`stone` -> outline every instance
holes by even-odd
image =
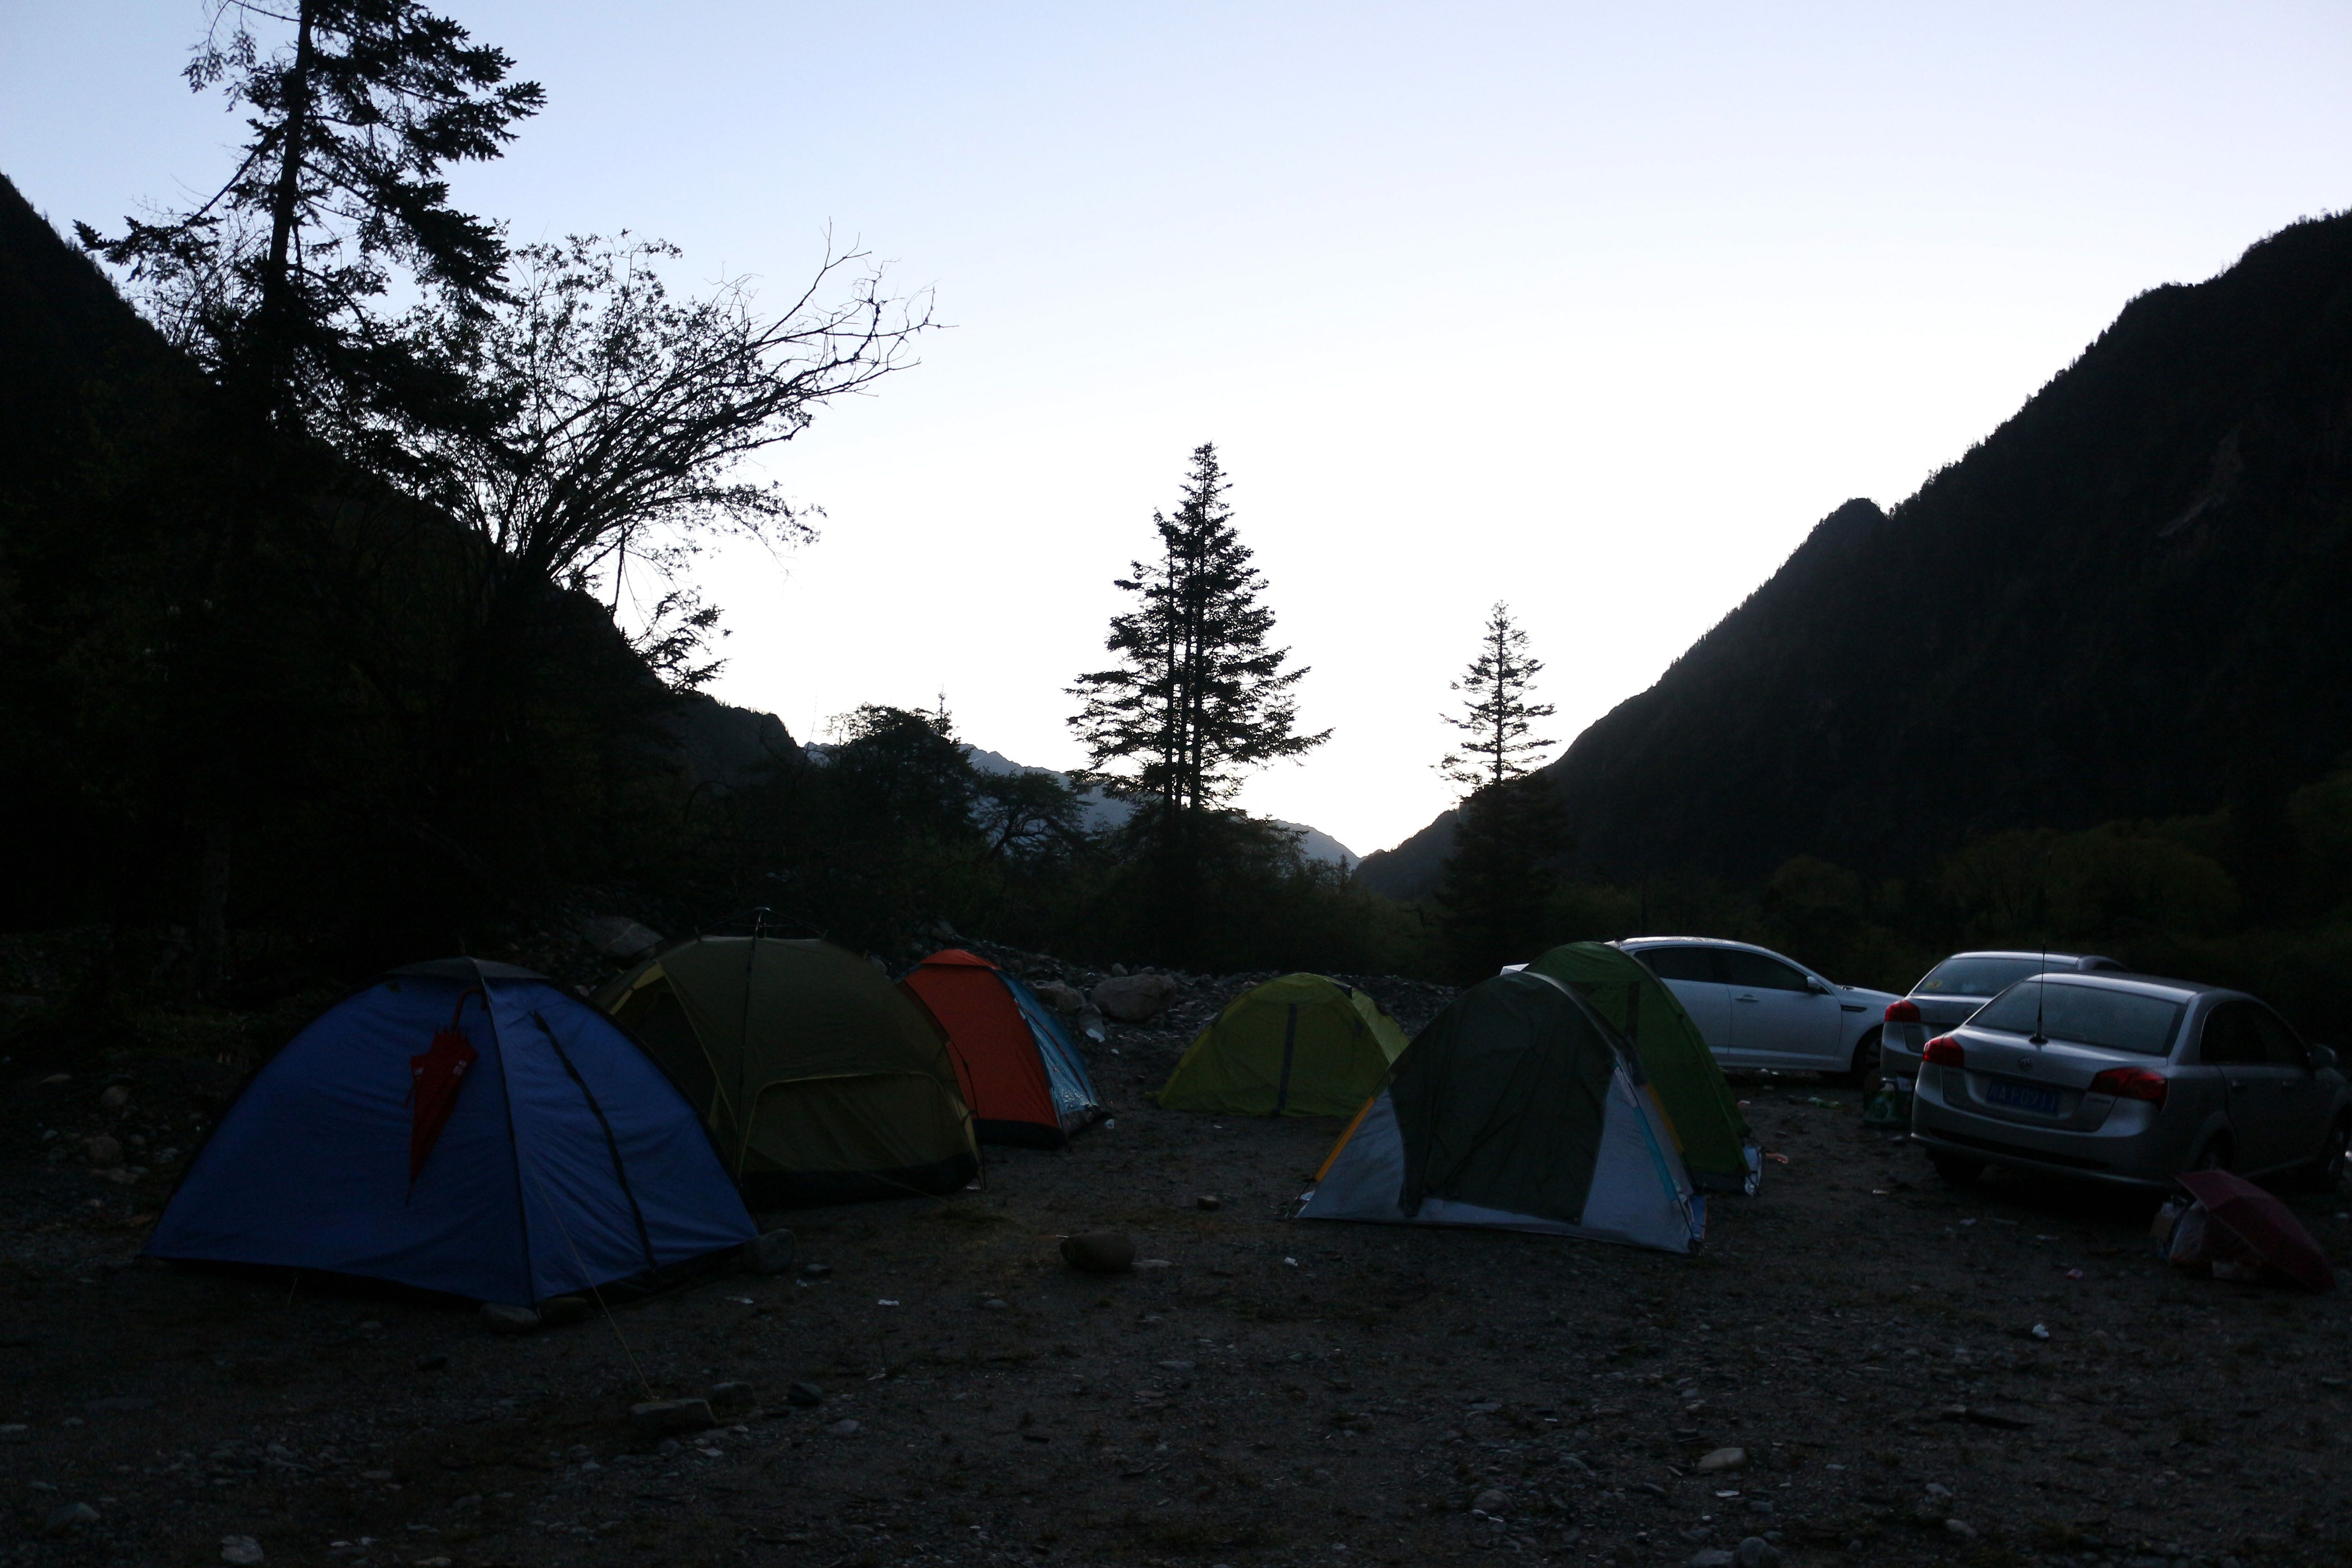
[[[492,1332],[511,1335],[524,1334],[536,1331],[541,1323],[541,1315],[535,1309],[526,1306],[485,1302],[480,1310],[485,1324]]]
[[[1747,1456],[1743,1448],[1733,1447],[1715,1448],[1697,1460],[1696,1470],[1702,1474],[1740,1469],[1747,1464]]]
[[[983,1300],[981,1304],[983,1310],[1009,1310],[1009,1303],[1000,1298],[990,1298]]]
[[[1734,1553],[1735,1568],[1780,1568],[1783,1561],[1782,1553],[1777,1546],[1760,1537],[1751,1536],[1741,1540]]]
[[[1135,1266],[1136,1249],[1132,1237],[1124,1233],[1108,1231],[1073,1235],[1061,1241],[1059,1251],[1066,1262],[1079,1271],[1101,1275],[1117,1275],[1128,1272]]]
[[[1221,1197],[1211,1194],[1202,1194],[1195,1198],[1196,1208],[1205,1212],[1217,1212],[1223,1207]]]
[[[862,1429],[860,1423],[854,1419],[844,1419],[831,1424],[824,1428],[827,1433],[838,1436],[845,1436],[855,1435]]]
[[[803,1381],[793,1383],[787,1390],[786,1398],[790,1405],[801,1408],[814,1408],[823,1404],[824,1396],[820,1387],[813,1383]]]
[[[603,956],[620,960],[635,958],[653,949],[664,939],[656,932],[627,917],[607,916],[583,921],[577,928],[581,935]]]
[[[61,1505],[50,1510],[46,1519],[46,1529],[51,1534],[64,1534],[99,1521],[100,1516],[96,1510],[87,1503],[79,1501]]]
[[[14,1422],[0,1425],[0,1442],[30,1442],[30,1427],[26,1423]]]
[[[1166,974],[1145,973],[1128,975],[1116,975],[1095,985],[1089,999],[1108,1017],[1130,1024],[1146,1022],[1161,1011],[1174,999],[1180,988],[1176,981]]]
[[[1954,1518],[1948,1518],[1943,1522],[1945,1531],[1961,1541],[1973,1542],[1979,1538],[1979,1533],[1974,1527],[1963,1521]]]
[[[122,1144],[111,1135],[101,1134],[86,1140],[84,1148],[90,1165],[102,1168],[120,1165],[122,1159]]]
[[[593,1315],[594,1307],[588,1298],[577,1295],[561,1295],[542,1300],[538,1307],[541,1325],[549,1327],[566,1326],[584,1321]]]
[[[1089,1002],[1081,1008],[1074,1021],[1076,1027],[1087,1038],[1098,1044],[1107,1041],[1107,1027],[1101,1009]]]
[[[739,1251],[740,1267],[743,1272],[759,1277],[778,1277],[789,1273],[794,1265],[797,1245],[795,1234],[791,1229],[771,1229],[744,1244]]]
[[[1033,992],[1056,1012],[1063,1014],[1076,1014],[1086,1003],[1084,993],[1061,981],[1045,981],[1032,986]]]
[[[1721,1549],[1708,1549],[1700,1551],[1688,1560],[1690,1568],[1736,1568],[1737,1559],[1732,1552]]]
[[[828,1277],[834,1272],[831,1265],[820,1262],[811,1262],[801,1267],[799,1272],[802,1279],[817,1279]]]
[[[710,1403],[703,1398],[644,1402],[633,1405],[630,1410],[630,1426],[642,1436],[663,1437],[705,1430],[717,1424]]]
[[[243,1565],[262,1564],[266,1559],[263,1549],[256,1538],[248,1535],[229,1535],[223,1538],[221,1543],[220,1560],[226,1563]]]
[[[751,1385],[746,1381],[731,1380],[715,1384],[709,1392],[709,1403],[715,1415],[727,1418],[751,1414],[757,1407]]]
[[[100,1110],[110,1111],[118,1110],[127,1103],[130,1097],[130,1090],[127,1085],[114,1084],[106,1089],[99,1098],[98,1105]]]
[[[1499,1512],[1509,1505],[1509,1498],[1502,1489],[1490,1488],[1477,1494],[1472,1503],[1473,1508],[1489,1513]]]

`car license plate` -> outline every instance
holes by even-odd
[[[2056,1115],[2060,1109],[2060,1096],[2057,1089],[1994,1079],[1987,1086],[1985,1099],[1989,1104],[2026,1110],[2043,1115]]]

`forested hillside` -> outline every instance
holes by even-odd
[[[1874,877],[1912,874],[1969,840],[2014,828],[2077,829],[2113,820],[2231,812],[2242,835],[2283,822],[2289,796],[2344,761],[2352,735],[2352,643],[2343,636],[2352,565],[2352,218],[2303,222],[2259,244],[2215,279],[2148,291],[2003,426],[1889,513],[1862,500],[1832,512],[1769,581],[1684,655],[1655,685],[1591,724],[1546,772],[1574,823],[1581,872],[1620,882],[1692,875],[1755,882],[1795,855],[1820,857]],[[1399,897],[1426,892],[1445,856],[1453,824],[1445,817],[1362,867],[1365,883]]]

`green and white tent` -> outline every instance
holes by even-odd
[[[1297,972],[1265,982],[1238,995],[1194,1038],[1157,1099],[1164,1109],[1248,1115],[1351,1116],[1378,1088],[1406,1045],[1402,1030],[1370,995],[1326,976]]]
[[[1381,1223],[1485,1226],[1612,1241],[1679,1253],[1688,1252],[1704,1232],[1704,1200],[1696,1195],[1665,1118],[1633,1054],[1575,990],[1546,974],[1522,970],[1496,976],[1462,994],[1416,1037],[1335,1148],[1297,1217]]]
[[[1753,1194],[1759,1182],[1760,1160],[1731,1089],[1699,1030],[1671,990],[1632,955],[1608,944],[1587,942],[1555,947],[1527,967],[1571,986],[1633,1048],[1674,1130],[1686,1171],[1701,1188]]]

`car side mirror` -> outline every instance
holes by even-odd
[[[2312,1068],[2315,1072],[2333,1070],[2337,1067],[2337,1055],[2332,1048],[2323,1046],[2312,1046],[2308,1053]]]
[[[1807,976],[1807,990],[1817,994],[1828,994],[1832,993],[1832,988],[1818,978]]]

